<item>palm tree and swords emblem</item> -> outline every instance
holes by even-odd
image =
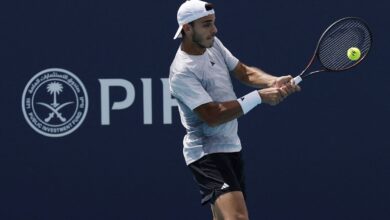
[[[71,104],[75,102],[66,102],[62,104],[58,103],[57,100],[57,95],[59,95],[62,91],[63,93],[63,86],[61,83],[57,82],[52,82],[47,85],[47,92],[51,95],[53,95],[53,102],[49,104],[41,102],[37,102],[37,104],[45,107],[51,111],[48,116],[44,120],[45,122],[49,122],[55,115],[61,122],[65,122],[67,119],[63,117],[61,112],[59,111],[66,106]]]

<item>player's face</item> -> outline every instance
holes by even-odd
[[[201,48],[209,48],[213,46],[214,41],[214,37],[217,33],[217,29],[215,25],[215,15],[209,15],[194,21],[192,37],[192,41],[196,44]]]

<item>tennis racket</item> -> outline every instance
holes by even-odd
[[[335,72],[344,71],[356,66],[365,58],[370,50],[372,43],[372,35],[366,22],[359,18],[355,17],[347,17],[336,21],[327,28],[322,35],[319,40],[313,56],[304,70],[297,76],[293,79],[295,84],[298,84],[307,77],[320,72]],[[310,72],[309,69],[315,61],[319,62],[319,68]]]

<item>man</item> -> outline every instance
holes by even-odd
[[[182,42],[171,65],[169,78],[171,94],[177,99],[182,123],[187,131],[183,141],[183,151],[186,163],[192,172],[201,192],[201,204],[210,203],[214,219],[248,219],[248,214],[245,202],[245,186],[241,153],[241,144],[237,132],[237,118],[245,114],[260,103],[275,105],[279,103],[289,95],[301,89],[297,86],[290,83],[292,76],[275,77],[265,73],[259,69],[247,66],[234,57],[215,36],[217,32],[213,5],[199,0],[191,0],[183,3],[178,10],[177,18],[179,27],[173,39],[182,38]],[[246,85],[261,89],[252,92],[238,99],[233,90],[231,75]]]

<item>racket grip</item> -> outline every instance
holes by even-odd
[[[293,80],[295,85],[298,85],[302,80],[301,76],[296,76]]]

